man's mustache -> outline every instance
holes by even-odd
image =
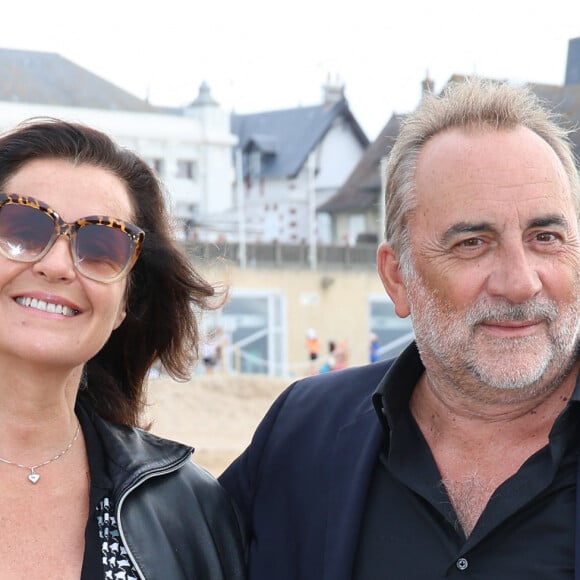
[[[541,320],[553,321],[559,316],[559,309],[553,301],[545,298],[537,298],[521,304],[514,304],[504,301],[500,301],[491,303],[487,300],[475,304],[468,312],[466,316],[466,321],[471,325],[494,322],[511,322]]]

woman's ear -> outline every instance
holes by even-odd
[[[410,308],[407,296],[407,291],[405,283],[403,279],[399,261],[394,249],[391,245],[386,242],[382,242],[379,247],[377,253],[377,262],[378,272],[384,287],[395,307],[395,311],[398,316],[402,318],[409,316],[410,312]]]

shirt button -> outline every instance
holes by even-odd
[[[463,571],[467,569],[469,564],[468,563],[467,559],[463,558],[459,558],[456,563],[456,567],[461,571]]]

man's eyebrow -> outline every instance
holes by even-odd
[[[457,236],[467,234],[478,233],[486,231],[494,231],[495,229],[490,222],[480,222],[476,223],[470,222],[458,222],[446,230],[441,236],[440,241],[444,244],[448,243]]]
[[[537,227],[558,226],[565,229],[569,229],[569,221],[562,216],[558,214],[544,216],[530,220],[528,227]]]

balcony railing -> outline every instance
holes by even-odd
[[[303,269],[311,267],[310,248],[307,244],[250,243],[245,246],[245,263],[248,268],[264,268],[279,267]],[[377,244],[358,244],[353,246],[321,245],[316,246],[317,257],[315,262],[317,269],[371,269],[376,267]],[[193,260],[212,263],[224,259],[241,265],[242,259],[239,244],[235,242],[221,243],[214,243],[183,241],[187,253]]]

